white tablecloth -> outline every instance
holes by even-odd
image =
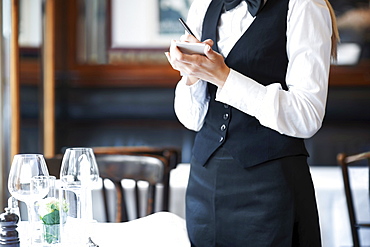
[[[101,247],[124,246],[140,246],[145,247],[149,246],[156,247],[186,247],[190,246],[185,225],[185,220],[172,213],[164,212],[159,212],[139,219],[124,223],[97,223],[93,228],[93,241]]]
[[[320,221],[323,247],[330,247],[351,246],[352,242],[345,196],[344,193],[342,175],[339,167],[311,167],[311,173],[316,192]],[[358,218],[370,221],[370,212],[368,188],[369,182],[369,174],[367,168],[354,168],[350,173],[354,187],[354,193],[356,209],[358,213]],[[181,164],[171,172],[171,192],[170,211],[182,217],[185,217],[185,206],[184,202],[186,185],[189,174],[189,164]],[[361,234],[362,243],[370,246],[370,230],[364,230]]]
[[[89,224],[91,233],[90,235],[93,242],[101,247],[137,246],[138,247],[189,247],[190,245],[188,238],[184,219],[172,213],[166,212],[159,212],[133,221],[122,223],[93,223]],[[28,222],[24,221],[19,224],[18,230],[21,240],[21,247],[29,247],[24,239],[27,230]],[[69,245],[63,245],[63,247],[70,247]],[[36,245],[40,247],[43,245]]]

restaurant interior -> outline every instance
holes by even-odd
[[[100,151],[106,155],[118,150],[132,150],[137,146],[168,153],[175,152],[175,158],[167,167],[169,198],[165,197],[166,210],[184,219],[184,197],[192,146],[195,134],[180,124],[175,115],[173,107],[174,89],[180,77],[179,73],[171,68],[164,54],[168,50],[170,39],[178,39],[184,32],[177,18],[185,18],[192,0],[142,0],[138,1],[118,0],[2,0],[0,4],[1,49],[0,74],[1,78],[0,93],[1,126],[0,133],[1,182],[0,187],[0,209],[6,208],[9,195],[7,181],[13,155],[20,153],[39,153],[45,156],[50,174],[59,177],[60,159],[53,163],[53,159],[62,155],[69,147],[90,147],[97,152],[97,160]],[[338,60],[331,65],[326,113],[322,127],[316,135],[305,141],[310,155],[308,159],[316,189],[323,241],[323,247],[353,245],[342,175],[337,157],[340,153],[352,155],[370,151],[370,2],[366,0],[330,0],[336,14],[341,40],[339,47]],[[368,162],[360,161],[360,170],[355,171],[356,195],[363,192],[355,207],[358,215],[370,222],[369,181]],[[361,231],[360,240],[370,246],[370,229]],[[94,208],[94,216],[99,215],[100,208]],[[104,221],[108,218],[100,217],[97,221]],[[93,194],[93,198],[98,198],[99,194]]]

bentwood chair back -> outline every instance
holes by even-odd
[[[104,155],[115,155],[119,154],[124,155],[134,155],[159,156],[165,159],[165,164],[163,182],[163,188],[162,207],[163,211],[169,211],[170,189],[170,174],[171,170],[175,168],[181,161],[181,151],[174,147],[162,147],[140,146],[104,146],[102,147],[94,147],[92,148],[94,152],[95,156]]]
[[[148,215],[155,212],[156,192],[156,186],[163,183],[165,167],[165,160],[160,157],[140,155],[132,155],[112,154],[104,155],[96,155],[96,159],[99,169],[100,176],[103,180],[103,189],[102,187],[105,211],[107,222],[111,219],[109,203],[113,200],[109,200],[107,194],[107,188],[105,185],[105,180],[108,179],[113,182],[115,189],[115,222],[124,222],[130,220],[128,213],[128,209],[127,205],[128,199],[126,196],[126,192],[121,183],[123,179],[130,179],[135,182],[134,193],[134,201],[136,206],[134,219],[141,217],[140,210],[143,207],[141,203],[144,203],[145,213],[144,215]],[[145,202],[140,199],[140,192],[139,185],[140,181],[145,181],[148,185]]]
[[[349,167],[358,165],[361,161],[367,161],[370,168],[370,152],[358,153],[360,154],[350,155],[350,156],[343,153],[338,154],[337,159],[338,163],[342,169],[343,180],[346,199],[349,216],[353,245],[355,247],[361,247],[360,243],[359,230],[362,228],[366,228],[370,229],[370,222],[363,223],[363,222],[360,223],[357,218],[355,209],[353,196],[351,188],[351,183],[349,173]]]

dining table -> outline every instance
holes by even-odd
[[[185,220],[173,213],[167,212],[159,212],[127,222],[114,223],[92,222],[88,225],[90,238],[98,247],[145,247],[149,246],[154,247],[189,247],[190,243],[187,234]],[[28,224],[28,221],[20,221],[17,230],[19,232],[21,247],[29,247],[26,240]],[[35,247],[45,247],[43,246],[53,247],[52,245],[35,244]],[[56,245],[55,247],[72,247],[71,245]],[[82,247],[86,246],[78,246]]]

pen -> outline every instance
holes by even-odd
[[[196,38],[196,37],[190,29],[182,18],[179,18],[179,20],[180,22],[188,33]]]

